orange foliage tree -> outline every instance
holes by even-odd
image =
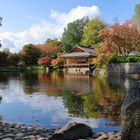
[[[44,56],[51,56],[52,57],[57,56],[57,53],[61,52],[60,47],[60,42],[56,39],[49,39],[44,43],[46,44],[44,44],[40,47],[41,51]]]
[[[102,30],[100,31],[100,35],[103,39],[103,40],[99,45],[96,50],[96,51],[98,55],[97,60],[96,58],[96,63],[99,64],[105,64],[114,56],[120,55],[123,56],[128,56],[130,52],[138,50],[140,50],[140,33],[137,29],[135,25],[134,25],[130,22],[126,22],[126,23],[119,25],[121,24],[116,24],[106,27]]]
[[[53,60],[52,61],[52,66],[59,66],[57,67],[62,66],[64,65],[64,58],[60,57],[57,58]]]

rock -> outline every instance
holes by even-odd
[[[96,139],[102,135],[103,134],[98,133],[96,134],[95,134],[91,137],[94,139]]]
[[[45,138],[39,138],[36,140],[48,140]]]
[[[33,135],[31,135],[27,137],[31,140],[36,140],[35,136]]]
[[[99,138],[101,137],[94,139],[95,140],[107,140],[109,139]]]
[[[125,98],[121,108],[121,115],[122,131],[122,140],[140,140],[140,81],[139,81],[137,82],[136,82],[135,86],[131,88],[128,92],[127,96]]]
[[[16,137],[22,137],[26,134],[22,133],[18,133],[17,132]]]
[[[117,134],[114,132],[109,132],[108,135],[109,136]]]
[[[106,133],[100,132],[99,135],[100,133],[100,137],[97,138],[104,139],[108,139],[108,135]]]
[[[1,139],[4,140],[14,140],[11,138],[3,138],[5,139]]]
[[[87,137],[93,136],[92,135],[93,133],[91,128],[88,126],[84,124],[80,123],[72,122],[74,123],[71,123],[56,131],[55,134],[54,134],[48,139],[51,140],[70,140],[83,139]]]
[[[110,135],[108,140],[116,140],[117,138],[118,137],[114,134],[113,134],[111,135]]]
[[[116,138],[114,140],[121,140],[121,136],[120,133],[116,132],[111,132],[107,134],[102,132],[95,134],[93,134],[91,128],[88,126],[84,124],[80,123],[72,123],[63,127],[64,128],[58,129],[59,130],[55,131],[57,129],[48,129],[36,127],[27,126],[23,125],[14,124],[2,123],[0,126],[0,140],[106,140],[112,140],[114,139],[108,139],[111,137],[108,137],[114,135]],[[138,133],[137,137],[139,135]]]
[[[65,140],[64,136],[61,134],[56,134],[52,135],[49,139],[50,140]]]
[[[13,138],[16,137],[14,136],[16,135],[10,133],[5,135],[8,137]]]

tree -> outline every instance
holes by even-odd
[[[52,59],[49,57],[43,57],[38,59],[38,64],[41,65],[47,66],[51,65]]]
[[[0,26],[2,26],[2,17],[0,17]]]
[[[61,52],[60,47],[60,41],[57,40],[59,39],[49,39],[40,47],[42,55],[44,56],[48,56],[53,57],[57,56],[57,53]]]
[[[6,65],[14,66],[18,65],[18,64],[20,60],[20,59],[19,55],[15,53],[11,53],[9,49],[10,48],[4,48],[3,51],[0,51],[0,64],[1,66]]]
[[[60,67],[64,65],[64,60],[65,62],[64,58],[60,57],[57,58],[51,61],[53,62],[51,63],[53,67]]]
[[[69,50],[77,44],[80,44],[83,34],[83,30],[87,24],[88,20],[88,18],[81,18],[83,19],[79,19],[73,22],[68,24],[66,28],[64,29],[64,33],[62,35],[62,40],[61,38],[62,45],[62,49],[63,51],[67,51]]]
[[[140,32],[140,3],[136,5],[135,8],[135,14],[132,19],[133,21],[137,27]]]
[[[41,54],[41,53],[39,48],[35,45],[31,44],[26,44],[28,45],[25,45],[22,49],[19,54],[20,54],[22,60],[25,64],[29,64],[32,65],[37,64],[38,57],[39,59]]]
[[[0,66],[6,65],[7,63],[7,57],[8,55],[4,52],[0,51]]]
[[[93,19],[88,22],[86,27],[83,32],[84,32],[82,39],[82,40],[81,44],[85,46],[87,46],[91,48],[95,48],[102,40],[101,36],[99,36],[99,31],[100,31],[106,26],[104,22],[103,24],[103,21],[100,20],[102,19],[96,18],[94,19]]]
[[[2,20],[2,17],[0,17],[0,26],[2,26],[2,22],[1,24]],[[0,42],[0,49],[2,45],[1,44]]]
[[[10,54],[10,49],[8,48],[4,48],[3,51],[5,53],[8,55]]]
[[[140,48],[140,32],[139,32],[134,24],[131,23],[133,22],[126,22],[126,23],[119,25],[120,24],[115,24],[104,28],[100,33],[100,35],[103,39],[104,40],[100,43],[99,48],[98,46],[96,50],[98,55],[98,56],[96,60],[97,63],[104,64],[108,62],[113,56],[118,56],[120,54],[122,56],[128,56],[130,52],[137,50]]]
[[[7,61],[8,65],[17,66],[20,60],[20,58],[18,54],[14,53],[9,53],[8,58],[7,56]]]

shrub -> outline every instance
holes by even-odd
[[[108,62],[111,63],[127,63],[140,62],[140,56],[128,56],[126,57],[120,56],[116,57],[114,57]]]
[[[51,63],[52,59],[49,57],[43,57],[38,59],[38,64],[41,65],[49,66]]]

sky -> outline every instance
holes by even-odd
[[[2,44],[2,48],[9,48],[13,52],[17,52],[22,49],[25,44],[31,43],[36,44],[45,42],[49,38],[56,38],[54,37],[60,38],[65,28],[69,22],[72,22],[85,16],[90,16],[88,17],[92,19],[96,17],[100,17],[103,21],[109,24],[113,24],[114,22],[118,22],[122,23],[130,19],[134,14],[135,9],[135,5],[140,2],[140,0],[68,0],[13,0],[0,0],[0,16],[3,18],[2,25],[0,28],[0,37]]]

